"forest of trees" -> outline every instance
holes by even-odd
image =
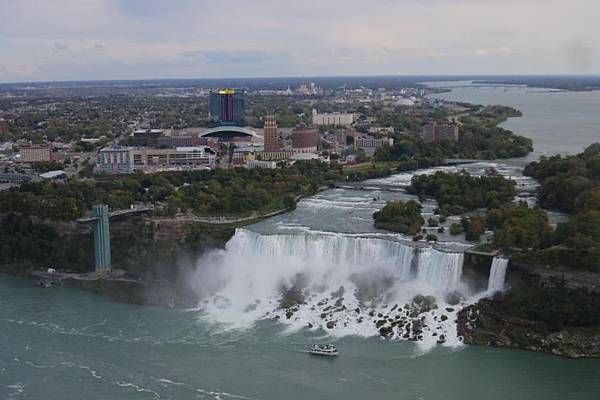
[[[497,159],[523,157],[533,150],[531,140],[497,126],[509,117],[516,117],[521,115],[519,111],[511,107],[499,106],[487,106],[477,112],[473,111],[459,118],[461,125],[459,129],[459,141],[451,142],[425,144],[417,135],[398,135],[393,146],[385,146],[378,149],[374,156],[377,161],[393,161],[412,158],[416,156],[436,158]],[[413,129],[419,129],[425,121],[421,121],[419,127]]]
[[[155,174],[138,174],[111,179],[92,181],[72,178],[65,182],[46,181],[23,184],[18,188],[0,192],[0,207],[5,213],[12,212],[40,217],[44,219],[67,221],[77,219],[89,211],[94,204],[105,203],[112,209],[128,208],[132,204],[138,202],[160,205],[163,211],[173,215],[178,209],[184,212],[189,211],[201,216],[242,216],[292,207],[290,197],[312,194],[320,188],[344,177],[341,168],[330,167],[325,163],[311,161],[296,163],[293,167],[273,170],[223,169],[208,171],[167,172]],[[356,179],[366,175],[380,176],[390,171],[376,169],[372,171],[355,173]]]
[[[600,143],[595,143],[586,148],[583,153],[568,157],[555,156],[548,158],[544,157],[538,162],[530,163],[525,169],[525,173],[539,180],[541,184],[538,190],[538,197],[541,207],[560,210],[569,214],[568,222],[559,223],[552,237],[551,244],[538,251],[527,255],[528,259],[549,264],[568,266],[574,268],[592,270],[600,272]]]

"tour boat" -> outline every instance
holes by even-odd
[[[338,355],[338,351],[332,344],[322,345],[314,344],[309,347],[308,352],[309,353],[313,355],[326,356],[336,356]]]

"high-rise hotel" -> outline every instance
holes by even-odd
[[[217,125],[243,125],[244,117],[244,92],[232,89],[223,89],[216,91],[210,91],[210,117],[212,122]]]

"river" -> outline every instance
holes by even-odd
[[[502,105],[511,106],[521,111],[524,116],[509,119],[500,126],[533,140],[534,150],[527,158],[528,162],[535,160],[541,155],[568,154],[578,154],[591,143],[600,141],[600,91],[577,92],[519,86],[495,85],[477,85],[465,80],[456,82],[428,82],[429,86],[452,89],[450,92],[436,94],[431,97],[447,100],[486,105]]]
[[[600,397],[600,360],[567,360],[538,353],[462,345],[454,321],[457,309],[488,293],[475,288],[462,278],[462,251],[469,246],[462,237],[439,233],[440,243],[413,242],[410,237],[374,230],[371,215],[390,199],[411,199],[404,189],[413,175],[409,173],[371,181],[397,187],[391,191],[335,188],[302,200],[295,211],[274,217],[237,231],[224,250],[209,253],[197,261],[197,272],[188,277],[189,284],[205,297],[195,310],[172,310],[113,303],[101,296],[68,288],[39,289],[28,280],[0,276],[0,399],[309,399],[498,399],[588,399]],[[521,175],[518,163],[483,162],[464,167],[476,175],[491,167],[514,180],[522,190],[534,190],[535,182]],[[305,353],[306,344],[334,342],[341,352],[336,359],[316,358]],[[278,307],[283,294],[296,293],[293,288],[302,288],[302,298],[290,314]],[[502,289],[505,263],[497,258],[490,286]],[[418,295],[431,296],[437,307],[416,310]],[[389,328],[391,340],[380,339],[378,322]],[[434,202],[424,202],[424,218],[433,216]],[[431,173],[440,169],[457,170],[446,166],[416,172]],[[448,218],[446,227],[457,219]]]

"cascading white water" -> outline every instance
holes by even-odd
[[[508,265],[509,260],[504,258],[498,257],[494,257],[491,265],[488,283],[488,292],[502,291],[504,288],[506,273]]]
[[[407,331],[391,322],[419,319],[424,326],[434,344],[442,338],[444,343],[459,344],[454,323],[455,311],[445,303],[445,297],[449,292],[464,291],[461,281],[463,254],[442,252],[431,247],[418,248],[396,241],[340,234],[322,234],[292,235],[283,234],[263,235],[247,229],[238,229],[224,250],[212,254],[199,261],[195,282],[198,290],[209,294],[201,305],[208,319],[237,326],[249,326],[261,319],[274,317],[286,322],[294,328],[308,327],[321,327],[334,334],[376,335],[384,322],[394,328],[393,337],[407,336],[412,324],[407,322]],[[282,308],[282,299],[286,292],[300,298],[290,307],[288,303]],[[415,306],[414,297],[421,299],[427,295],[427,307],[420,303]],[[427,341],[419,332],[415,337]]]

